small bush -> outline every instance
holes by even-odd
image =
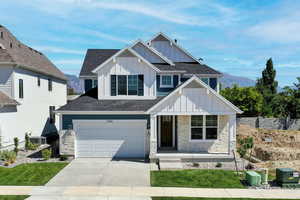
[[[10,164],[13,164],[16,160],[17,155],[16,154],[14,151],[10,151],[6,150],[2,152],[1,155],[1,159],[4,160],[6,166]]]
[[[60,155],[60,161],[64,161],[68,160],[68,156],[66,155]]]
[[[19,148],[18,149],[19,144],[19,140],[16,136],[14,139],[14,144],[15,148],[14,146],[14,151],[17,155],[18,154]]]
[[[31,142],[29,142],[27,146],[27,150],[35,150],[40,146],[38,144],[34,144]]]
[[[220,162],[219,161],[216,165],[217,168],[221,168],[222,167],[222,163]]]
[[[42,150],[42,156],[44,160],[49,160],[50,159],[52,154],[51,149],[46,149]]]
[[[29,135],[27,132],[25,135],[25,150],[29,150],[29,144],[31,143],[30,140]]]
[[[199,163],[195,162],[193,162],[192,166],[195,167],[199,167],[201,165]]]

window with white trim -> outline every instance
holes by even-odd
[[[193,140],[216,140],[218,136],[218,116],[216,115],[194,115],[192,116],[191,117],[191,135],[190,139]]]
[[[161,75],[160,78],[160,87],[173,87],[173,75]]]
[[[217,84],[218,86],[217,78],[214,78],[202,77],[201,80],[208,85],[213,89],[217,91]]]
[[[111,75],[111,96],[126,95],[130,95],[143,96],[144,94],[144,75],[140,74],[141,75]]]

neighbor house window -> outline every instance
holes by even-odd
[[[173,76],[171,75],[161,75],[160,80],[160,87],[173,87]]]
[[[191,140],[216,140],[218,135],[218,116],[216,115],[194,115],[196,116],[191,116]]]
[[[97,87],[98,83],[98,82],[97,78],[95,81],[94,79],[92,83],[93,83],[92,87],[94,88]]]
[[[201,78],[201,80],[212,88],[212,89],[217,90],[217,78],[210,78],[205,77]]]
[[[40,86],[41,84],[41,82],[40,77],[37,77],[37,85]]]
[[[48,79],[48,91],[52,91],[52,80],[50,79]]]
[[[49,122],[50,124],[54,124],[55,122],[55,115],[54,110],[55,112],[55,106],[50,106],[49,109]]]
[[[143,75],[111,75],[111,96],[124,95],[134,95],[143,96],[144,94],[144,80]]]
[[[24,98],[24,92],[23,83],[23,79],[19,79],[19,98]]]

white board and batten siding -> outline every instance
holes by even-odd
[[[2,67],[1,65],[0,72],[0,91],[4,93],[9,96],[9,97],[14,98],[13,89],[13,68],[11,67]]]
[[[151,46],[163,55],[174,62],[195,62],[195,60],[188,55],[183,51],[174,45],[170,45],[172,44],[168,41],[152,41],[151,44]]]
[[[157,107],[153,113],[159,115],[192,115],[190,114],[199,115],[228,115],[236,113],[223,102],[212,94],[207,92],[207,89],[203,88],[183,88],[181,92],[182,93],[178,92],[166,101]]]
[[[144,96],[122,96],[122,99],[130,98],[139,99],[151,99],[156,97],[156,72],[150,67],[140,59],[136,57],[117,57],[114,62],[113,60],[101,68],[98,72],[98,85],[102,87],[98,87],[98,99],[120,99],[120,96],[111,96],[111,75],[135,75],[144,74]]]

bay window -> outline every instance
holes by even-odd
[[[218,116],[216,115],[195,115],[191,116],[191,135],[190,139],[193,141],[194,140],[216,140],[218,135]]]

